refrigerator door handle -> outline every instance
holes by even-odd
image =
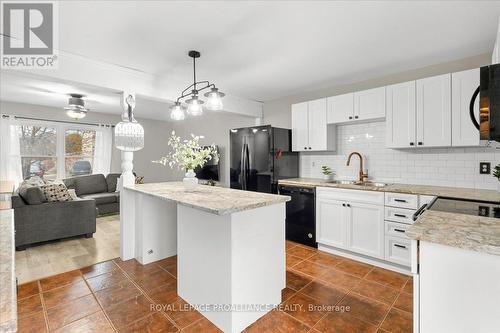
[[[249,158],[248,153],[248,145],[245,139],[245,141],[242,146],[241,159],[241,185],[243,190],[246,190],[247,188],[248,168],[249,168],[248,163],[249,163],[248,158]]]

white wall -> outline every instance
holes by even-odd
[[[375,79],[339,86],[335,86],[315,91],[306,91],[304,93],[266,102],[264,104],[264,118],[263,123],[278,127],[291,128],[291,117],[290,108],[291,104],[351,92],[383,86],[442,74],[460,71],[473,68],[477,68],[491,63],[491,54],[489,53],[469,58],[442,64],[430,66],[400,73],[398,73]]]
[[[365,156],[367,169],[371,178],[379,181],[463,187],[489,189],[496,189],[498,181],[490,175],[479,175],[479,161],[492,162],[492,167],[500,162],[500,150],[489,148],[480,148],[412,149],[398,150],[385,148],[385,122],[375,122],[371,123],[337,126],[337,148],[336,152],[314,153],[300,153],[300,176],[305,177],[322,178],[321,165],[329,165],[336,172],[336,178],[345,179],[356,179],[359,166],[358,161],[354,160],[350,167],[346,167],[347,155],[353,151],[358,151]],[[392,84],[431,76],[479,67],[490,63],[492,54],[485,54],[479,56],[393,75],[378,79],[302,94],[264,103],[264,123],[269,123],[275,126],[291,128],[291,115],[290,110],[291,104],[303,101]]]
[[[229,129],[234,128],[252,126],[255,122],[254,118],[228,113],[205,112],[203,116],[196,118],[187,118],[183,121],[175,122],[159,121],[137,118],[144,128],[145,134],[145,147],[134,154],[134,171],[139,175],[145,176],[144,182],[178,181],[182,179],[184,173],[152,162],[167,154],[169,150],[167,143],[172,130],[182,137],[188,137],[192,133],[196,135],[202,135],[206,138],[200,140],[202,144],[217,144],[221,151],[221,184],[229,186]],[[5,114],[56,120],[71,121],[61,109],[34,105],[9,102],[0,102],[0,113]],[[81,122],[108,124],[117,124],[120,120],[120,116],[100,113],[91,111]],[[121,162],[120,151],[113,147],[111,167],[111,172],[121,172]]]
[[[350,167],[345,165],[350,152],[357,151],[363,155],[365,160],[364,168],[368,170],[370,179],[393,183],[402,183],[461,187],[485,189],[496,189],[498,182],[492,175],[479,175],[479,162],[490,162],[492,166],[500,163],[500,151],[492,148],[465,148],[401,149],[397,150],[385,148],[385,121],[381,121],[362,124],[337,126],[337,151],[333,153],[301,153],[300,164],[300,171],[301,177],[322,178],[321,165],[328,165],[334,170],[336,179],[357,179],[359,168],[359,157],[353,156]]]
[[[165,181],[171,177],[172,172],[170,169],[151,163],[151,161],[159,158],[167,153],[166,144],[167,140],[172,127],[172,123],[164,121],[156,121],[145,119],[137,118],[144,128],[145,132],[145,148],[139,151],[134,154],[134,171],[139,175],[143,175],[146,182],[152,182]],[[39,118],[51,120],[71,121],[71,119],[65,115],[63,109],[27,104],[0,101],[0,113],[4,114]],[[121,119],[119,115],[114,115],[106,114],[90,111],[81,122],[108,124],[117,124]],[[111,172],[121,172],[121,162],[120,151],[113,146],[111,164]]]
[[[193,118],[187,118],[183,121],[176,122],[172,123],[176,134],[182,137],[189,137],[191,133],[199,136],[203,135],[205,137],[199,141],[202,145],[208,145],[213,143],[219,146],[221,155],[220,166],[220,183],[224,186],[229,186],[229,170],[230,166],[229,151],[229,130],[232,128],[247,127],[255,124],[255,118],[226,113],[205,112],[201,117]],[[180,180],[183,176],[183,171],[177,171],[172,174],[171,180]]]

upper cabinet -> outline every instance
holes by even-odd
[[[416,130],[416,81],[411,81],[389,86],[386,89],[386,146],[390,148],[403,148],[415,146]]]
[[[331,124],[344,123],[367,120],[380,119],[385,117],[385,87],[378,88],[346,94],[329,97],[327,101],[328,107],[327,123]]]
[[[480,83],[480,72],[478,68],[470,70],[454,73],[452,75],[452,146],[458,147],[463,146],[478,146],[480,142],[479,136],[479,132],[474,126],[470,117],[470,103],[472,95]],[[475,118],[479,119],[479,98],[477,98],[474,106]]]
[[[348,122],[354,119],[354,93],[350,93],[341,95],[329,97],[327,100],[328,111],[327,116],[327,123],[331,124]]]
[[[431,147],[445,147],[451,145],[451,74],[436,76],[419,80],[416,81],[417,121],[417,126],[416,138],[418,146]]]
[[[354,120],[370,120],[375,119],[384,118],[386,114],[386,104],[385,87],[378,87],[380,88],[371,89],[358,92],[354,93]]]
[[[449,74],[393,85],[387,87],[387,110],[386,133],[386,146],[390,148],[435,147],[445,147],[451,145],[451,76]]]
[[[292,104],[292,147],[293,151],[323,151],[334,150],[335,140],[335,128],[327,125],[327,98],[320,99],[296,104]]]

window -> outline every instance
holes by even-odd
[[[66,176],[75,176],[92,174],[92,166],[94,162],[96,132],[94,130],[84,129],[67,129],[65,132],[65,172]]]
[[[108,126],[103,128],[94,126],[78,125],[49,122],[35,122],[22,120],[11,127],[19,141],[19,153],[14,154],[21,157],[22,179],[28,179],[34,176],[38,176],[46,180],[52,180],[81,175],[88,175],[94,173],[108,173],[111,159],[112,129]],[[98,152],[96,141],[101,148]],[[104,151],[103,147],[109,148]]]
[[[17,127],[17,132],[19,140],[19,146],[21,158],[22,174],[24,180],[33,176],[38,176],[47,179],[52,180],[57,178],[57,133],[56,128],[43,126],[22,125]]]

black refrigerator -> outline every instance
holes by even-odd
[[[266,126],[254,126],[254,127],[230,129],[230,188],[269,193],[278,193],[278,180],[282,179],[299,177],[299,158],[298,153],[292,152],[291,145],[291,130]]]

